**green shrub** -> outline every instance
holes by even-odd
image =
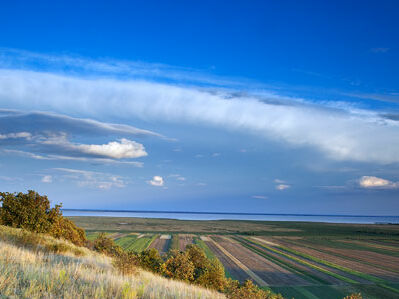
[[[139,260],[139,264],[143,269],[151,271],[159,274],[163,261],[157,249],[153,248],[142,251],[138,256]]]
[[[70,241],[76,245],[81,246],[85,244],[86,238],[84,230],[78,227],[70,220],[63,217],[60,210],[61,206],[56,204],[54,208],[50,208],[50,203],[47,196],[42,196],[32,190],[30,190],[25,194],[21,192],[17,194],[5,192],[0,193],[0,201],[3,205],[0,209],[0,223],[4,225],[27,230],[36,233],[46,233],[51,235],[56,238],[61,238]]]
[[[139,263],[138,257],[135,253],[131,252],[122,252],[122,253],[116,256],[113,261],[113,265],[118,271],[119,272],[124,275],[132,274],[136,274],[138,271],[137,267]]]
[[[70,220],[59,215],[54,221],[49,234],[56,238],[61,239],[69,240],[76,245],[81,246],[85,245],[86,241],[87,241],[84,229],[78,227]]]
[[[195,268],[187,253],[188,252],[180,252],[174,256],[170,256],[166,262],[161,266],[161,273],[165,276],[169,278],[176,279],[188,282],[193,282],[194,278],[194,272]]]
[[[230,299],[249,299],[247,298],[256,299],[284,299],[280,294],[275,294],[268,290],[263,290],[254,284],[251,280],[246,280],[242,285],[238,281],[229,279],[228,282],[226,292],[226,297]]]
[[[113,239],[107,237],[105,233],[100,233],[97,237],[93,242],[93,248],[94,250],[107,255],[116,257],[122,254],[123,253],[123,249],[115,243]]]
[[[61,215],[60,210],[61,205],[57,205],[53,208],[50,208],[50,203],[47,196],[42,196],[34,191],[30,190],[25,194],[21,192],[17,194],[5,192],[0,193],[2,205],[0,212],[0,220],[3,225],[10,226],[17,228],[21,228],[38,233],[48,233],[54,220]]]

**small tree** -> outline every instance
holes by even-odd
[[[113,239],[107,237],[105,233],[100,233],[96,239],[94,240],[93,249],[97,251],[105,254],[111,256],[117,256],[123,253],[123,249],[115,243]]]
[[[159,274],[163,261],[157,249],[153,248],[142,251],[139,255],[139,263],[142,268]]]
[[[3,225],[26,229],[33,232],[40,233],[45,233],[49,232],[54,221],[61,216],[60,209],[61,205],[57,205],[53,208],[50,208],[50,203],[47,196],[42,196],[32,190],[30,190],[25,194],[21,192],[17,194],[5,192],[0,193],[2,205],[0,212],[0,218]]]
[[[181,252],[174,256],[169,257],[167,261],[161,266],[161,272],[167,277],[184,281],[188,282],[192,282],[194,279],[194,270],[195,268],[187,253],[185,252]]]
[[[85,245],[86,241],[87,241],[86,237],[85,232],[82,228],[77,227],[72,221],[64,217],[60,216],[61,217],[56,217],[49,232],[49,234],[56,238],[68,240],[76,245],[81,246]]]
[[[215,259],[211,261],[210,261],[208,266],[207,267],[196,280],[195,283],[208,288],[215,289],[222,292],[225,290],[226,284],[225,271],[223,266],[220,262],[219,260]]]

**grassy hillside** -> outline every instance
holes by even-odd
[[[110,258],[91,251],[86,248],[76,246],[66,241],[58,240],[48,236],[35,234],[18,229],[0,226],[0,298],[118,298],[226,298],[222,294],[181,282],[166,279],[142,270],[133,276],[121,276],[114,269]]]

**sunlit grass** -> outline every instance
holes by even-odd
[[[85,248],[81,248],[69,243],[46,236],[27,233],[17,229],[0,226],[0,298],[108,298],[225,298],[224,295],[205,289],[180,282],[166,279],[144,271],[139,271],[135,276],[123,276],[118,274],[112,266],[111,258],[93,252]],[[52,247],[56,248],[62,248],[58,254],[51,250]]]

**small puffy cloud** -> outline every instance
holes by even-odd
[[[218,157],[222,154],[215,152],[217,153],[213,153],[212,156],[213,157]]]
[[[52,183],[52,176],[50,175],[46,175],[42,177],[41,181],[44,183]]]
[[[147,154],[143,145],[134,141],[129,140],[124,138],[119,141],[121,142],[114,141],[107,144],[97,145],[96,144],[90,145],[80,144],[82,145],[76,145],[75,148],[80,150],[84,153],[96,155],[103,156],[116,159],[127,158],[136,158],[140,157],[147,156]]]
[[[184,177],[180,177],[182,176],[178,177],[175,179],[181,181],[186,181],[186,178]]]
[[[290,188],[292,186],[285,184],[280,184],[276,186],[276,189],[280,191],[285,190]]]
[[[268,199],[268,197],[263,195],[253,195],[252,198],[257,199]]]
[[[153,186],[157,186],[159,187],[164,186],[164,179],[160,176],[155,176],[151,179],[153,180],[148,181],[149,184]]]
[[[70,142],[65,134],[61,134],[44,138],[39,142],[43,145],[52,146],[56,148],[60,151],[67,153],[74,153],[97,157],[103,157],[115,159],[130,158],[136,158],[140,157],[147,156],[147,153],[143,145],[134,141],[127,139],[123,138],[118,141],[113,141],[106,144],[79,144]]]
[[[359,185],[363,188],[399,188],[399,182],[393,182],[389,180],[372,176],[362,176],[359,180]]]

